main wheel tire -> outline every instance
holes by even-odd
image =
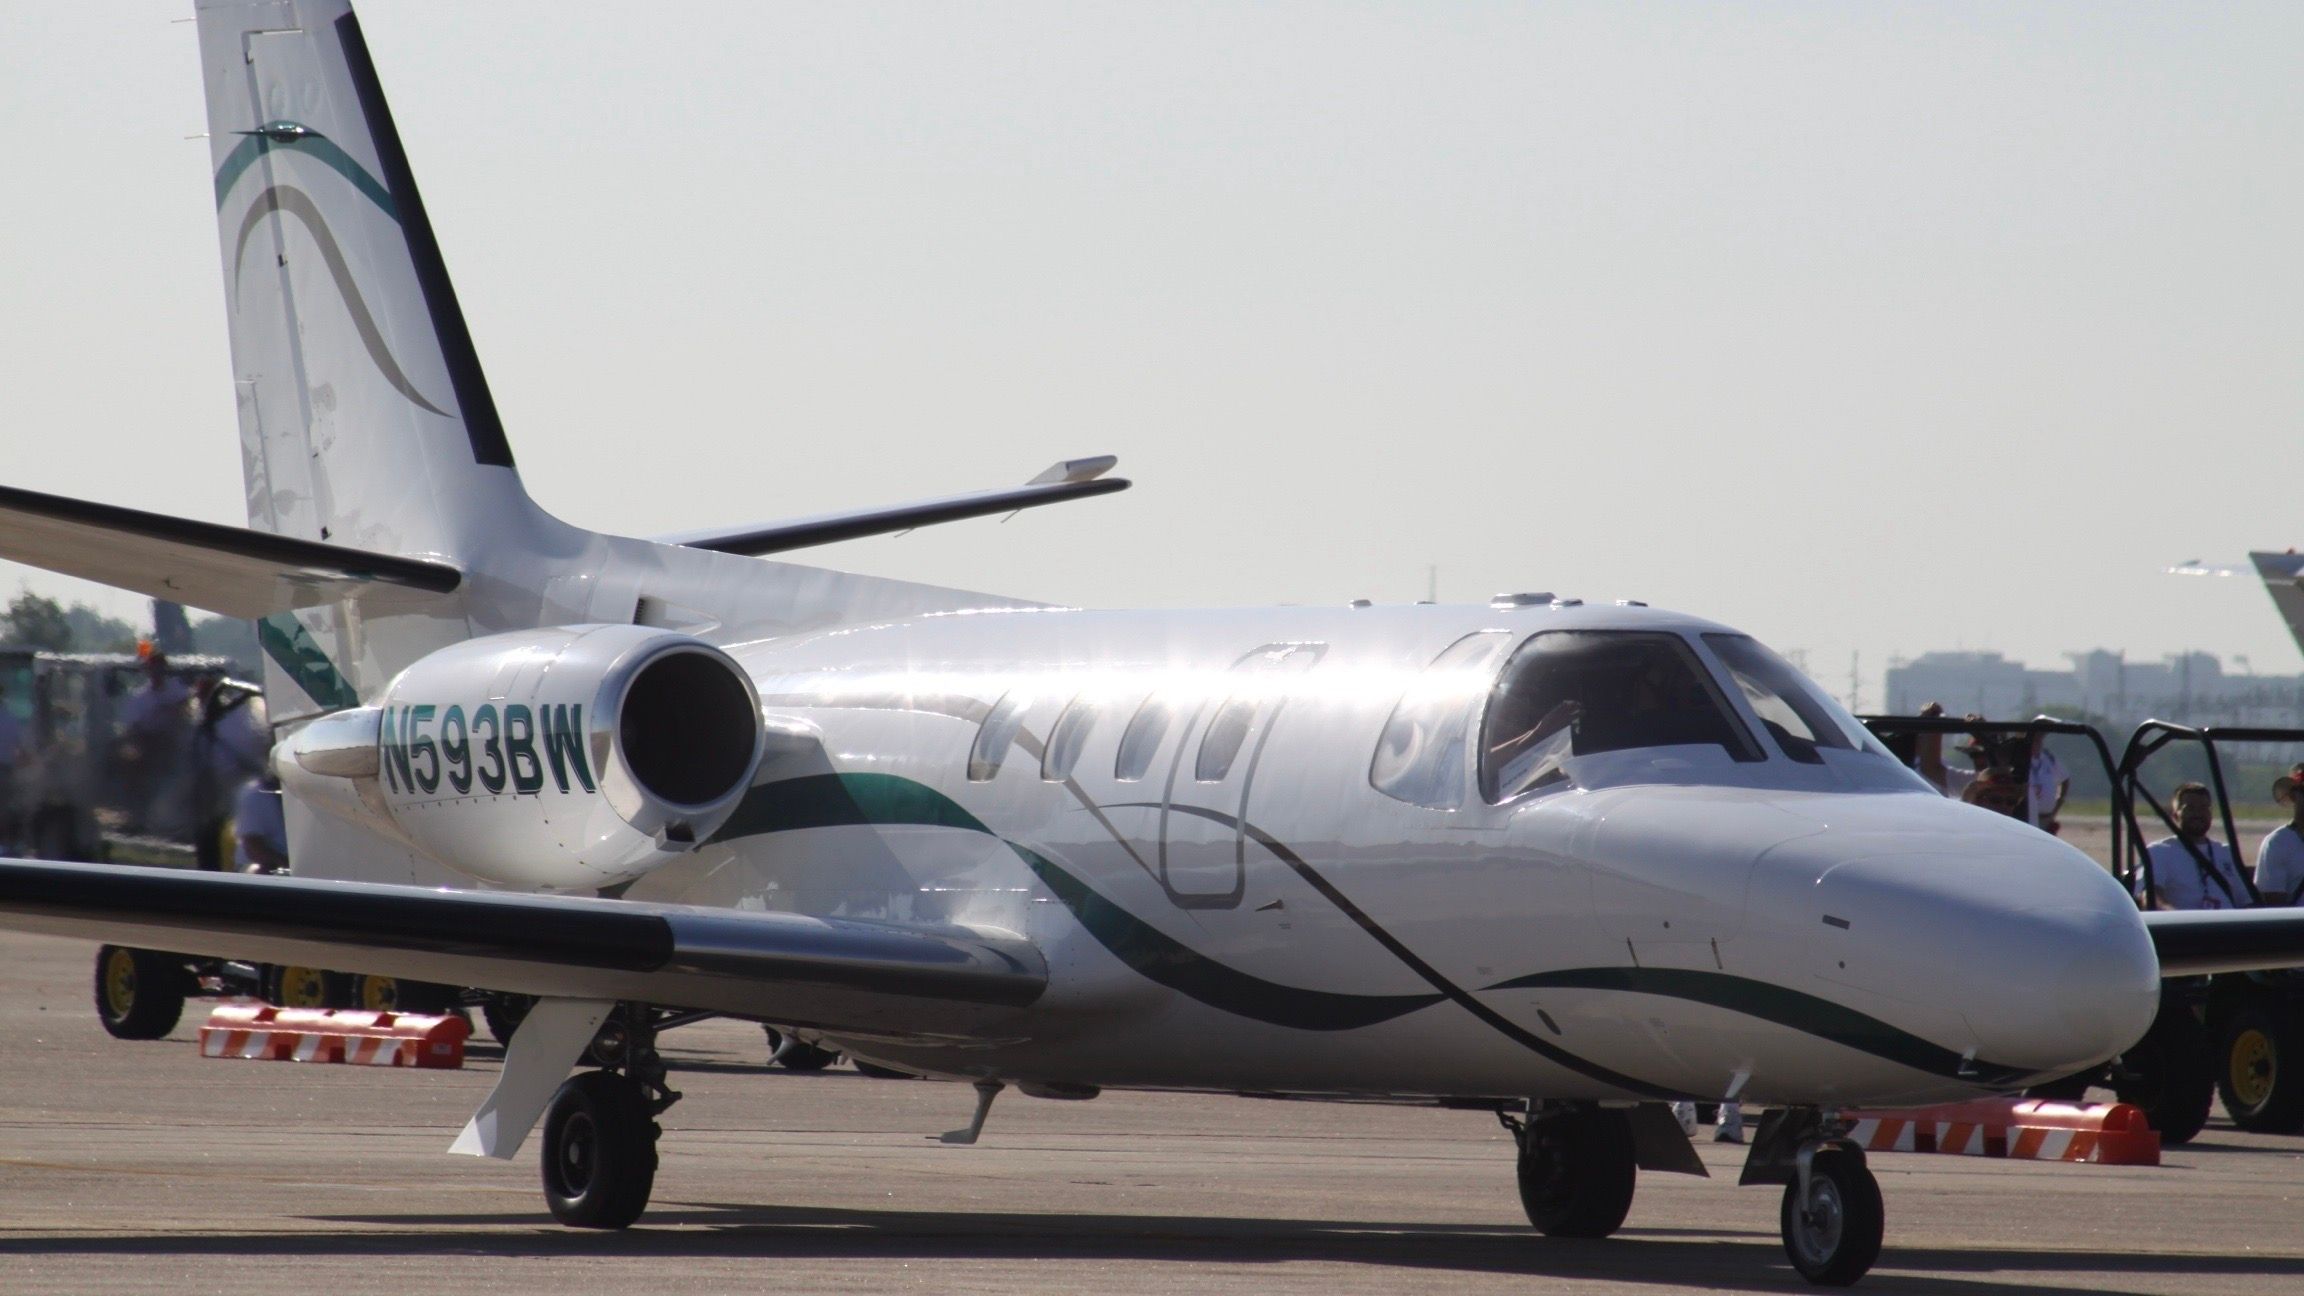
[[[500,1044],[508,1046],[517,1030],[536,1001],[530,996],[491,992],[481,1002],[481,1014],[492,1038]]]
[[[2234,1013],[2223,1031],[2215,1084],[2226,1111],[2240,1128],[2254,1132],[2292,1134],[2304,1127],[2304,1057],[2299,1057],[2300,1035],[2298,1017],[2271,1004],[2247,1006]]]
[[[2119,1101],[2141,1107],[2166,1146],[2188,1143],[2205,1125],[2216,1096],[2215,1069],[2211,1062],[2205,1030],[2186,1003],[2172,999],[2166,1002],[2148,1034],[2122,1057],[2116,1072],[2115,1092]]]
[[[1786,1186],[1779,1215],[1786,1254],[1796,1269],[1812,1284],[1848,1286],[1866,1273],[1879,1256],[1884,1229],[1884,1207],[1877,1184],[1859,1152],[1840,1148],[1818,1150],[1812,1161],[1807,1201],[1803,1201],[1797,1176]]]
[[[180,1020],[186,996],[185,972],[180,962],[171,956],[151,951],[106,945],[100,948],[95,959],[94,996],[99,1021],[109,1035],[123,1040],[151,1040],[166,1037]]]
[[[774,1060],[787,1069],[800,1072],[815,1072],[824,1070],[839,1058],[839,1053],[811,1045],[787,1036],[774,1054]]]
[[[352,1007],[354,1003],[352,979],[344,974],[298,965],[283,965],[266,968],[264,999],[276,1006],[286,1008],[332,1009]]]
[[[1548,1237],[1605,1238],[1623,1224],[1633,1198],[1637,1174],[1632,1131],[1628,1116],[1622,1110],[1591,1108],[1532,1120],[1524,1131],[1517,1167],[1518,1188],[1529,1221]]]
[[[621,1230],[636,1221],[648,1203],[658,1162],[656,1141],[660,1131],[650,1114],[646,1095],[637,1083],[613,1072],[593,1071],[574,1076],[557,1089],[546,1115],[541,1157],[541,1181],[550,1211],[561,1224],[577,1228]]]

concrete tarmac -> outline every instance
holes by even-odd
[[[1119,1093],[1072,1104],[1003,1095],[979,1146],[943,1146],[932,1136],[966,1122],[973,1094],[960,1085],[868,1079],[843,1066],[814,1076],[765,1068],[758,1028],[718,1021],[668,1035],[665,1049],[686,1100],[669,1113],[652,1207],[637,1228],[615,1235],[562,1230],[542,1207],[533,1143],[512,1163],[444,1156],[446,1143],[495,1079],[500,1053],[477,1040],[464,1071],[427,1072],[199,1059],[193,1043],[200,1002],[168,1041],[126,1044],[103,1035],[90,1004],[92,945],[0,933],[0,1292],[241,1293],[736,1291],[1484,1293],[1805,1290],[1777,1240],[1778,1189],[1733,1187],[1742,1149],[1700,1142],[1714,1179],[1645,1174],[1627,1227],[1606,1242],[1549,1241],[1527,1228],[1514,1192],[1510,1140],[1485,1113]],[[2007,1162],[1948,1156],[1875,1155],[1889,1214],[1886,1252],[1862,1289],[1878,1292],[2266,1293],[2304,1289],[2304,1140],[2244,1135],[2219,1122],[2153,1169]]]

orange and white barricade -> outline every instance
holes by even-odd
[[[2126,1104],[2077,1104],[2035,1099],[2009,1098],[1981,1100],[1918,1109],[1849,1111],[1842,1114],[1850,1124],[1849,1137],[1868,1151],[1933,1153],[2123,1165],[2159,1165],[2161,1140],[2140,1108]]]
[[[236,1004],[217,1007],[199,1031],[199,1047],[202,1057],[330,1063],[434,1069],[461,1069],[471,1025],[461,1016],[347,1010],[287,1009],[261,1004]]]

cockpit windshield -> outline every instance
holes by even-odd
[[[1706,644],[1716,654],[1771,737],[1790,759],[1810,764],[1823,764],[1822,750],[1867,750],[1886,754],[1858,723],[1822,694],[1789,663],[1753,638],[1742,634],[1712,633],[1703,636]]]
[[[1482,733],[1480,768],[1481,789],[1489,801],[1500,802],[1567,777],[1561,763],[1569,757],[1633,748],[1714,744],[1740,762],[1765,759],[1688,643],[1674,634],[1642,631],[1554,631],[1533,636],[1511,657],[1493,691]]]

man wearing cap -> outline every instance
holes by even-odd
[[[2169,910],[2213,910],[2246,908],[2253,900],[2230,846],[2210,839],[2212,796],[2204,784],[2189,781],[2176,788],[2172,798],[2178,833],[2147,847],[2148,869],[2135,878],[2139,900],[2150,898],[2151,907]]]
[[[2299,788],[2304,786],[2304,763],[2300,763],[2274,781],[2273,800],[2291,807],[2292,821],[2274,830],[2263,839],[2258,851],[2257,886],[2264,903],[2272,905],[2294,904],[2304,884],[2304,798],[2298,795]]]

